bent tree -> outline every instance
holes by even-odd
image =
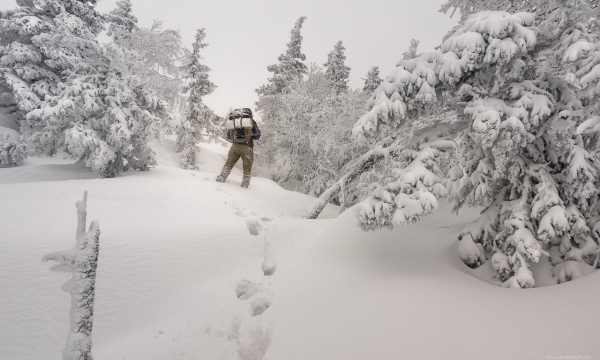
[[[585,275],[598,266],[600,225],[599,204],[600,168],[598,88],[600,76],[600,44],[595,20],[598,10],[586,0],[573,1],[555,1],[534,13],[511,13],[500,11],[483,11],[466,17],[446,38],[439,48],[402,61],[374,92],[369,101],[369,111],[355,125],[353,135],[356,140],[379,143],[388,142],[396,157],[386,163],[384,182],[373,184],[370,195],[354,208],[360,227],[366,230],[410,224],[437,209],[439,198],[454,200],[456,212],[464,205],[485,207],[480,216],[461,232],[461,258],[468,266],[475,267],[489,259],[505,287],[525,288],[536,285],[530,265],[545,256],[554,266],[553,271],[559,283]],[[387,150],[380,159],[391,158]]]

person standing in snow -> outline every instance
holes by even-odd
[[[215,181],[220,182],[225,182],[232,169],[238,160],[242,157],[243,165],[243,178],[241,187],[246,188],[249,186],[253,161],[253,153],[254,141],[260,139],[261,133],[253,117],[251,109],[247,108],[233,110],[229,115],[229,122],[232,124],[240,123],[239,128],[234,125],[228,126],[227,135],[227,140],[233,144],[229,152],[227,160],[220,174]],[[251,127],[247,125],[244,128],[242,125],[242,119],[248,125],[251,120]]]

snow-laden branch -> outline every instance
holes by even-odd
[[[369,170],[377,163],[392,153],[397,153],[398,148],[394,146],[385,148],[379,147],[371,150],[357,159],[344,176],[342,176],[339,180],[326,190],[312,206],[307,215],[307,219],[316,219],[325,207],[340,191],[345,186],[351,183],[363,173]]]

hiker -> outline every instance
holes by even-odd
[[[233,144],[229,152],[227,160],[220,174],[215,181],[220,182],[224,182],[227,178],[237,161],[241,156],[243,163],[243,177],[241,187],[246,188],[249,186],[253,161],[253,152],[254,140],[259,140],[261,133],[255,121],[254,121],[251,109],[247,108],[233,110],[235,111],[229,113],[229,118],[226,122],[227,134],[227,140]]]

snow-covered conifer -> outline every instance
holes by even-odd
[[[379,67],[377,66],[373,66],[369,71],[367,74],[366,78],[361,79],[365,81],[365,83],[363,87],[363,91],[370,94],[374,92],[377,88],[383,81],[384,80],[380,78],[379,73]]]
[[[48,254],[43,257],[41,261],[54,261],[59,263],[50,268],[54,271],[69,272],[73,274],[71,279],[63,286],[63,289],[71,294],[70,326],[65,347],[63,351],[63,360],[92,360],[92,334],[95,293],[95,285],[99,251],[99,239],[100,233],[98,220],[92,221],[87,232],[85,232],[87,212],[87,191],[85,191],[82,201],[76,203],[78,219],[76,235],[76,243],[73,249]]]
[[[189,92],[188,103],[185,118],[179,132],[177,147],[182,150],[181,161],[182,168],[197,168],[196,157],[197,148],[196,144],[202,140],[202,135],[204,134],[215,137],[219,130],[215,115],[202,103],[202,97],[211,93],[216,87],[208,78],[208,74],[210,70],[206,65],[199,63],[202,59],[201,52],[208,44],[204,43],[205,33],[204,29],[199,29],[196,35],[196,39],[188,66],[188,83],[186,91]]]
[[[541,16],[540,24],[534,28],[534,14],[485,11],[468,16],[446,38],[438,50],[405,60],[386,78],[369,100],[370,111],[357,122],[353,132],[356,139],[384,144],[384,158],[396,158],[391,163],[392,180],[374,188],[370,197],[355,208],[362,229],[372,229],[410,223],[435,209],[438,198],[448,195],[456,204],[456,210],[465,205],[486,207],[480,217],[462,231],[461,238],[474,243],[461,246],[461,257],[469,266],[476,266],[486,259],[490,260],[506,287],[530,287],[536,284],[528,264],[559,250],[559,255],[552,258],[559,282],[588,273],[587,266],[597,266],[599,253],[593,229],[598,227],[599,160],[597,156],[597,112],[594,69],[597,35],[587,30],[597,11],[587,0],[556,2],[555,7]],[[457,166],[444,168],[440,156],[455,151],[459,158]],[[456,115],[435,118],[435,113]]]
[[[57,25],[55,31],[42,37],[47,48],[58,48],[70,54],[71,58],[63,57],[59,59],[67,70],[63,72],[65,78],[58,84],[56,95],[47,95],[38,108],[30,111],[26,117],[28,123],[39,128],[29,139],[40,150],[46,153],[63,146],[69,153],[85,162],[88,167],[106,177],[113,177],[129,169],[146,170],[155,163],[152,153],[147,144],[164,114],[164,103],[146,87],[145,83],[136,72],[141,63],[140,55],[124,46],[121,40],[129,37],[134,28],[110,22],[110,32],[113,42],[100,46],[92,29],[79,18],[62,13],[54,19]]]
[[[54,0],[45,1],[34,0],[30,1],[17,1],[18,6],[16,10],[7,12],[0,20],[0,64],[5,82],[11,90],[15,102],[18,106],[22,116],[39,107],[46,96],[54,96],[60,91],[59,85],[79,64],[79,59],[89,55],[88,46],[94,47],[95,37],[103,28],[103,19],[95,9],[95,1],[86,2]],[[52,130],[48,129],[33,142],[38,152],[53,154],[63,142],[57,134],[64,130],[55,125]],[[40,125],[23,122],[22,133],[27,138],[36,131],[32,128]],[[65,36],[63,43],[55,43],[56,39]]]
[[[10,136],[6,135],[6,139],[3,141],[0,140],[0,168],[5,167],[9,167],[22,165],[23,161],[27,158],[27,154],[28,146],[22,141],[10,141],[9,137]]]
[[[116,8],[111,11],[107,14],[107,18],[109,22],[108,36],[112,36],[116,31],[122,35],[132,34],[136,30],[138,29],[138,24],[137,26],[138,19],[133,13],[132,5],[130,0],[120,0],[116,2]]]
[[[533,1],[511,0],[449,0],[444,4],[442,6],[439,12],[446,13],[452,9],[451,15],[452,17],[457,10],[461,17],[461,22],[465,20],[471,15],[483,11],[505,11],[510,13],[525,12],[537,13],[540,14],[546,11],[550,2],[544,1]]]
[[[335,89],[338,94],[347,91],[350,71],[351,69],[347,66],[345,64],[346,57],[344,52],[345,48],[340,40],[335,45],[333,50],[328,55],[328,61],[324,64],[325,70],[325,75],[330,82],[332,87]]]
[[[269,83],[260,87],[256,91],[259,96],[275,94],[280,93],[286,86],[289,82],[296,78],[301,77],[308,72],[308,68],[303,62],[307,57],[301,52],[302,39],[301,30],[306,17],[302,15],[296,22],[291,31],[291,39],[287,46],[286,52],[282,54],[278,57],[279,63],[267,67],[268,71],[274,75],[268,79]]]

